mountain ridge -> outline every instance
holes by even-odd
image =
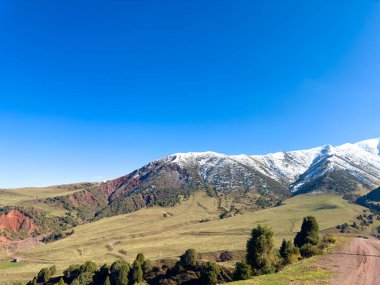
[[[236,213],[240,211],[253,210],[277,205],[290,196],[299,194],[327,192],[343,194],[354,192],[358,189],[372,190],[380,185],[380,139],[376,138],[352,144],[345,144],[338,146],[326,145],[306,150],[272,153],[265,155],[227,155],[210,151],[202,152],[176,153],[154,161],[124,176],[103,183],[85,193],[75,193],[76,199],[69,197],[68,201],[78,201],[82,200],[82,204],[88,202],[90,211],[98,218],[131,212],[143,207],[155,205],[164,206],[170,206],[180,202],[180,197],[188,197],[192,192],[203,191],[219,199],[220,208],[223,213]],[[96,203],[94,197],[100,197],[101,203]]]

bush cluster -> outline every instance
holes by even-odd
[[[329,243],[334,243],[335,239],[330,235],[325,235],[321,241],[319,237],[319,227],[316,219],[312,216],[306,216],[303,221],[300,232],[297,233],[293,241],[284,239],[278,252],[274,250],[273,232],[269,227],[260,225],[252,230],[251,237],[247,243],[247,250],[245,258],[235,265],[234,280],[245,280],[249,279],[253,276],[272,273],[279,271],[284,266],[295,262],[302,258],[307,258],[316,255],[321,254],[323,249],[327,247]]]
[[[53,282],[62,285],[66,284],[81,285],[94,285],[98,284],[103,285],[103,284],[112,285],[122,285],[141,284],[143,281],[143,276],[144,272],[147,273],[153,270],[153,266],[151,260],[145,260],[144,255],[140,252],[131,266],[127,261],[120,260],[116,261],[110,266],[105,264],[99,268],[94,262],[88,261],[81,265],[71,265],[63,272],[63,276],[58,280]],[[55,266],[42,268],[35,278],[27,283],[28,285],[41,284],[50,284],[56,271]]]

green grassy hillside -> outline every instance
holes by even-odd
[[[55,186],[43,187],[15,188],[17,189],[0,189],[0,207],[7,206],[20,206],[28,208],[32,207],[46,212],[52,215],[58,216],[62,216],[67,211],[62,207],[58,207],[54,205],[50,205],[44,202],[43,199],[49,198],[69,195],[82,190],[92,183],[79,183],[77,184],[72,184]]]
[[[130,262],[138,252],[143,252],[149,259],[177,256],[182,253],[188,248],[194,248],[199,252],[207,252],[221,250],[241,250],[245,248],[246,241],[251,229],[258,224],[267,224],[273,228],[277,245],[285,238],[292,238],[299,229],[304,216],[311,215],[316,217],[322,230],[352,220],[362,212],[362,207],[349,203],[338,196],[332,195],[300,195],[287,200],[283,206],[263,210],[239,215],[225,219],[218,219],[219,213],[217,200],[208,196],[204,193],[197,193],[175,207],[167,208],[157,207],[142,209],[131,214],[116,216],[76,227],[73,236],[48,244],[39,245],[32,248],[20,249],[14,252],[1,252],[0,257],[0,281],[26,279],[36,274],[39,269],[47,265],[54,264],[61,270],[74,263],[82,263],[88,260],[92,260],[99,263],[111,262],[118,258],[125,257],[125,249],[127,253],[126,257]],[[15,266],[6,262],[9,258],[15,256],[21,259],[21,263]]]

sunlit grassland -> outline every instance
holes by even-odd
[[[221,250],[244,250],[251,229],[259,224],[266,224],[273,228],[275,235],[275,242],[278,247],[283,238],[292,238],[299,229],[304,216],[311,215],[316,217],[322,230],[353,220],[364,209],[360,206],[349,203],[338,196],[332,195],[300,195],[287,200],[283,206],[272,208],[224,219],[218,219],[218,204],[216,199],[209,197],[203,193],[196,193],[186,201],[182,201],[180,205],[170,208],[154,207],[140,210],[130,214],[106,218],[99,221],[77,227],[74,234],[60,241],[23,250],[13,254],[21,259],[21,267],[17,268],[12,267],[0,269],[0,282],[9,279],[14,280],[33,277],[40,268],[49,265],[56,264],[58,270],[62,270],[71,264],[92,260],[100,264],[113,262],[117,257],[109,244],[114,243],[114,249],[118,251],[123,249],[128,251],[127,258],[131,262],[138,252],[142,252],[149,258],[154,259],[177,256],[184,252],[187,248],[194,248],[200,252],[207,252]],[[2,253],[0,257],[4,260],[10,259]],[[210,221],[200,223],[201,219]]]
[[[0,189],[0,207],[7,206],[21,206],[31,208],[31,207],[45,211],[52,215],[63,215],[66,211],[62,208],[61,208],[41,202],[40,200],[51,197],[63,196],[68,195],[81,190],[78,183],[78,189],[73,189],[74,185],[53,186],[47,187],[32,187],[28,188],[6,189]]]
[[[321,269],[314,265],[314,262],[320,257],[313,257],[309,259],[303,260],[295,264],[291,265],[287,267],[283,270],[278,273],[266,275],[259,276],[249,280],[227,283],[233,285],[245,285],[243,284],[252,285],[286,285],[295,284],[312,285],[331,284],[331,280],[333,273],[329,271]]]

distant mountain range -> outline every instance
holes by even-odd
[[[360,189],[372,190],[380,185],[380,138],[362,141],[354,144],[349,143],[336,147],[327,145],[307,150],[281,152],[264,155],[226,155],[214,152],[186,153],[178,153],[150,163],[135,171],[125,176],[102,183],[96,189],[83,193],[79,192],[69,199],[73,204],[82,205],[88,203],[96,208],[96,215],[100,217],[130,212],[148,205],[160,205],[165,206],[177,203],[180,195],[185,197],[195,191],[203,191],[219,199],[220,207],[228,213],[232,213],[246,209],[262,208],[276,205],[288,197],[303,193],[314,193],[327,192],[345,194]]]

